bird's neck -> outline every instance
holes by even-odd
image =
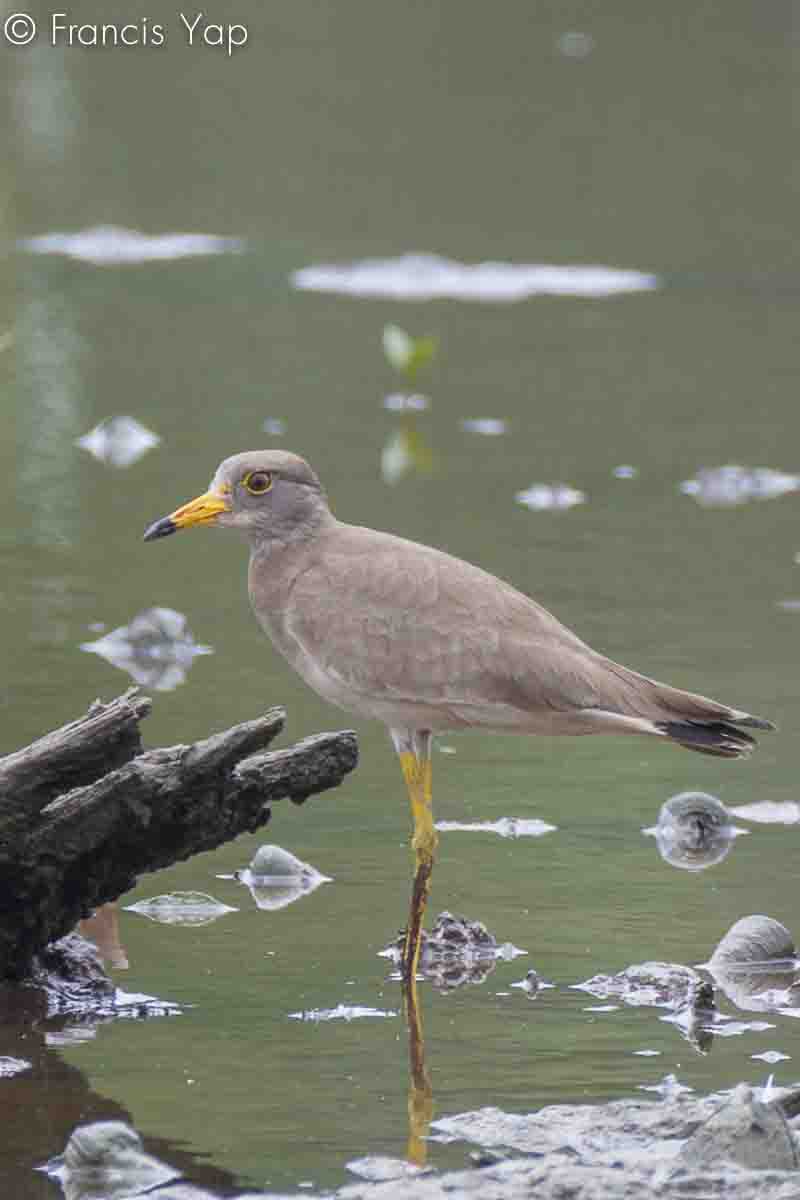
[[[259,620],[273,639],[281,623],[281,615],[288,604],[295,581],[315,560],[328,523],[324,527],[311,532],[304,538],[294,538],[286,540],[276,537],[260,540],[251,544],[248,578],[251,604]],[[336,520],[328,514],[331,524]]]
[[[300,520],[295,517],[290,525],[283,527],[273,524],[266,530],[256,529],[250,537],[251,562],[256,559],[270,561],[312,546],[318,537],[323,534],[328,526],[335,523],[335,519],[328,508],[320,506],[311,510]]]

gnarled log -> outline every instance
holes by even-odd
[[[130,889],[139,875],[165,867],[267,824],[272,802],[288,797],[296,802],[339,784],[358,762],[355,735],[349,731],[314,735],[287,749],[271,752],[265,749],[284,726],[285,713],[279,708],[191,745],[143,751],[137,723],[150,711],[150,701],[133,689],[105,706],[97,701],[84,717],[51,733],[30,746],[0,760],[0,979],[21,979],[27,976],[33,954],[71,930],[80,918]]]

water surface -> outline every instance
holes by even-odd
[[[754,912],[795,924],[796,829],[755,824],[718,866],[695,874],[669,867],[642,833],[672,793],[707,790],[729,805],[796,802],[797,613],[777,603],[800,595],[796,495],[730,508],[701,508],[678,487],[702,468],[732,463],[798,470],[797,301],[800,291],[794,134],[798,87],[795,7],[738,3],[655,13],[625,2],[601,12],[579,4],[348,6],[242,0],[235,18],[250,25],[250,45],[232,57],[172,41],[160,50],[2,49],[13,100],[14,224],[18,240],[112,225],[151,237],[192,234],[243,241],[243,252],[106,264],[19,250],[4,323],[17,339],[0,353],[7,426],[0,442],[3,750],[10,750],[127,686],[126,674],[78,647],[156,605],[186,614],[193,637],[216,651],[193,662],[183,685],[158,694],[145,730],[149,745],[190,741],[282,702],[288,708],[287,739],[353,724],[309,692],[267,646],[247,608],[243,546],[204,530],[145,547],[144,525],[205,488],[220,458],[244,448],[278,443],[308,456],[327,484],[336,513],[465,555],[533,594],[599,649],[642,671],[773,718],[782,726],[747,764],[720,762],[641,740],[529,741],[503,737],[449,737],[434,761],[436,817],[461,824],[534,817],[558,828],[539,839],[454,831],[443,834],[431,905],[483,920],[498,939],[528,949],[528,958],[500,964],[483,984],[443,996],[423,984],[428,1056],[437,1114],[627,1096],[671,1073],[701,1093],[747,1081],[800,1079],[800,1041],[792,1018],[769,1016],[774,1029],[718,1039],[703,1057],[651,1008],[590,1013],[592,999],[567,985],[644,960],[702,963],[734,920]],[[342,1183],[349,1158],[405,1151],[407,1050],[401,1017],[306,1023],[288,1014],[346,1004],[399,1011],[399,993],[377,953],[404,922],[410,873],[407,802],[385,731],[360,723],[361,765],[338,791],[276,810],[269,831],[142,881],[128,902],[177,889],[206,891],[241,910],[200,928],[163,926],[123,912],[120,931],[131,964],[120,985],[187,1005],[182,1016],[102,1025],[88,1042],[50,1048],[31,1074],[4,1081],[20,1119],[0,1141],[0,1160],[17,1196],[52,1196],[54,1186],[27,1168],[60,1150],[69,1128],[92,1115],[128,1115],[154,1152],[194,1155],[197,1178],[279,1188]],[[608,296],[545,295],[510,303],[370,298],[297,290],[290,281],[297,270],[428,252],[461,263],[596,265],[655,276],[657,288]],[[402,387],[380,348],[386,322],[440,339],[437,360],[416,384],[432,401],[413,426],[433,454],[433,470],[388,487],[380,476],[380,452],[401,421],[382,401]],[[281,911],[261,912],[238,884],[215,879],[246,865],[261,839],[278,843],[335,881]],[[125,471],[102,464],[73,442],[114,413],[133,416],[163,441]],[[563,483],[587,495],[569,512],[529,511],[514,496],[535,483]],[[533,966],[557,987],[533,998],[509,986]],[[471,417],[505,420],[508,433],[485,438],[462,427]],[[463,1163],[463,1147],[432,1145],[432,1164]],[[592,36],[585,58],[563,53],[567,32]],[[102,19],[138,19],[145,8],[109,4]],[[750,1057],[772,1049],[792,1056],[772,1066]],[[283,438],[262,432],[265,418],[286,422]],[[5,1051],[26,1058],[24,1040]]]

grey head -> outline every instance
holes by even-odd
[[[217,469],[207,491],[149,526],[144,535],[146,541],[158,539],[192,525],[210,525],[237,530],[246,536],[254,548],[262,544],[294,542],[312,536],[330,514],[324,490],[312,468],[301,457],[286,451],[270,449],[241,452],[224,460]]]

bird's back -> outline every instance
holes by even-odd
[[[657,683],[597,654],[537,602],[478,567],[433,548],[332,519],[296,559],[290,582],[265,625],[279,649],[316,690],[342,707],[395,724],[442,729],[477,726],[537,733],[653,732],[652,721],[730,721],[734,709]],[[269,559],[260,568],[266,580],[270,572]]]

